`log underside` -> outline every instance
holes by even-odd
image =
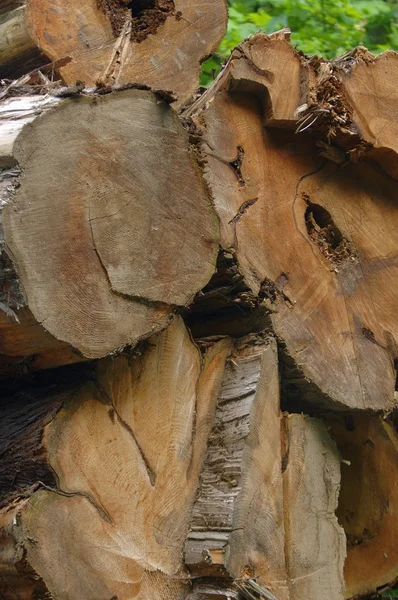
[[[295,53],[285,30],[269,36],[255,35],[237,48],[213,86],[187,108],[177,112],[192,90],[187,82],[176,104],[147,87],[161,87],[142,66],[144,89],[126,89],[103,94],[108,82],[135,81],[129,70],[113,71],[96,91],[78,90],[72,98],[32,96],[6,99],[0,109],[0,376],[4,379],[0,416],[0,594],[6,600],[130,600],[201,599],[336,600],[364,597],[392,584],[398,577],[398,487],[397,480],[398,440],[396,431],[398,343],[397,298],[397,92],[393,84],[398,55],[388,52],[376,57],[360,48],[331,63]],[[97,35],[115,36],[128,66],[131,47],[160,44],[155,31],[137,43],[130,29],[135,17],[111,2],[87,3],[84,17],[103,24]],[[59,13],[29,1],[20,14],[34,36],[51,41],[60,30]],[[188,2],[174,0],[159,26],[184,43],[184,32],[172,30],[190,10]],[[70,83],[84,66],[90,85],[96,81],[80,48],[61,72]],[[62,48],[47,57],[59,59],[74,11],[69,12],[57,44]],[[87,29],[87,53],[98,58]],[[204,16],[199,2],[198,27]]]

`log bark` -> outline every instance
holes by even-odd
[[[82,80],[90,88],[100,82],[104,85],[122,84],[134,82],[172,91],[177,97],[180,104],[186,102],[197,89],[199,82],[200,63],[216,49],[226,29],[227,13],[225,0],[214,0],[210,11],[207,0],[200,0],[194,3],[187,0],[134,0],[130,3],[123,0],[88,0],[71,2],[64,0],[38,2],[27,0],[24,6],[12,9],[14,5],[8,6],[0,24],[4,31],[3,41],[0,45],[0,77],[22,74],[18,66],[29,52],[36,61],[27,63],[25,72],[43,63],[43,54],[49,62],[68,57],[72,60],[58,71],[67,85]]]
[[[1,304],[4,337],[0,345],[0,354],[25,357],[58,347],[56,339],[72,347],[85,358],[101,357],[153,333],[166,325],[175,308],[187,304],[211,277],[215,265],[218,235],[218,225],[185,131],[168,105],[149,91],[132,89],[102,96],[84,96],[74,99],[35,96],[8,99],[2,106],[1,153],[4,167],[1,174],[3,243],[2,258],[6,268],[3,273]],[[71,361],[68,348],[65,359],[60,356],[60,364]],[[44,336],[43,327],[52,337]],[[36,324],[32,327],[32,313]],[[18,275],[12,272],[12,263]]]
[[[349,60],[333,63],[311,61],[294,53],[284,31],[270,36],[256,35],[245,42],[235,51],[218,80],[187,112],[201,133],[206,179],[213,192],[215,207],[220,219],[222,247],[236,257],[237,268],[254,297],[262,298],[270,310],[274,329],[300,373],[303,382],[311,382],[313,393],[307,395],[308,402],[337,409],[354,408],[389,411],[394,405],[396,345],[398,330],[395,307],[397,287],[390,284],[397,272],[396,249],[397,212],[395,208],[396,181],[384,172],[392,173],[393,142],[389,133],[380,138],[381,149],[366,128],[359,100],[363,85],[373,89],[374,76],[380,82],[381,70],[397,59],[388,53],[369,61],[359,52]],[[381,88],[379,119],[384,125],[395,122],[396,102],[384,106]],[[220,123],[230,124],[220,132]]]

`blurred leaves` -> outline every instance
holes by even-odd
[[[381,597],[384,600],[392,600],[396,598],[398,598],[398,589],[392,589],[394,590],[390,590],[383,593]]]
[[[333,58],[358,45],[363,45],[373,52],[377,53],[389,48],[398,50],[398,0],[315,0],[228,0],[229,8],[229,19],[227,32],[215,54],[203,64],[202,85],[209,85],[223,63],[228,57],[231,51],[241,40],[258,31],[269,33],[288,26],[292,31],[292,43],[299,49],[309,55],[320,55],[326,58]]]

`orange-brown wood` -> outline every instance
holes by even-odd
[[[350,598],[370,594],[396,580],[398,576],[398,554],[396,542],[398,531],[398,522],[397,518],[398,500],[397,468],[398,462],[398,439],[396,433],[390,424],[381,418],[355,414],[331,423],[330,431],[335,439],[342,458],[341,470],[342,474],[341,488],[337,513],[340,523],[344,528],[347,538],[347,558],[345,564],[346,598]]]
[[[213,344],[202,357],[181,320],[177,318],[166,331],[153,339],[145,352],[134,359],[122,356],[100,362],[96,373],[88,380],[68,386],[63,393],[52,390],[46,399],[38,395],[34,409],[16,412],[12,421],[9,410],[3,409],[3,423],[9,422],[8,440],[2,437],[2,479],[8,481],[8,495],[4,485],[1,492],[3,503],[0,520],[7,552],[0,557],[0,580],[4,598],[14,600],[14,592],[25,600],[34,597],[34,589],[40,587],[56,598],[64,600],[108,600],[115,595],[122,600],[151,598],[180,600],[185,597],[187,577],[182,565],[182,550],[187,533],[199,475],[229,347],[228,339]],[[15,478],[4,479],[4,469],[13,465],[12,456],[21,469],[29,466],[31,479],[22,489],[12,489],[17,483]],[[28,444],[37,461],[30,467],[28,456],[18,454],[22,443]],[[20,552],[24,555],[24,563],[18,564]]]
[[[36,56],[37,66],[43,63],[43,55],[48,62],[69,57],[70,63],[60,69],[60,74],[66,83],[73,84],[78,80],[84,81],[87,86],[133,83],[145,84],[156,89],[170,90],[177,96],[179,105],[188,100],[199,86],[200,63],[216,49],[226,29],[227,21],[226,0],[213,0],[210,7],[207,0],[198,0],[194,3],[189,0],[134,0],[130,4],[124,0],[40,0],[27,0],[25,6],[8,6],[8,12],[0,18],[0,31],[8,32],[0,43],[0,68],[3,72],[2,76],[18,76],[36,66],[32,60],[26,61],[26,70],[23,72],[23,61],[29,53]]]
[[[238,267],[253,295],[262,297],[272,313],[273,327],[301,372],[317,389],[317,402],[338,408],[391,409],[394,405],[396,343],[398,339],[398,322],[396,316],[397,288],[394,284],[397,274],[396,246],[398,221],[395,198],[397,184],[381,170],[370,154],[362,155],[362,163],[350,162],[350,152],[330,145],[331,140],[343,140],[344,134],[357,149],[359,142],[344,94],[331,101],[329,84],[335,75],[334,66],[327,63],[318,64],[318,80],[314,74],[315,65],[290,53],[291,70],[283,69],[288,43],[279,33],[265,39],[261,34],[243,43],[241,54],[233,56],[217,83],[188,113],[203,132],[202,150],[206,177],[213,194],[215,206],[221,222],[222,246],[236,256]],[[293,101],[288,109],[285,92],[287,76],[290,80]],[[337,127],[339,116],[337,109],[346,117],[346,133]],[[310,110],[314,89],[324,94]],[[254,60],[256,47],[263,50],[265,56]],[[321,110],[323,101],[328,108],[317,115],[314,106]],[[244,70],[246,75],[237,77],[236,70]],[[286,131],[294,125],[299,134]],[[336,94],[342,87],[341,81],[335,88]]]

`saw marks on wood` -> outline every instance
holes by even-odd
[[[175,305],[185,305],[206,284],[214,271],[218,246],[218,224],[197,164],[191,154],[187,134],[170,107],[148,91],[126,90],[104,96],[90,96],[58,102],[54,111],[48,111],[20,131],[13,121],[12,138],[4,151],[18,162],[22,172],[14,191],[5,196],[2,218],[6,248],[16,267],[27,305],[38,323],[56,338],[73,346],[86,358],[100,357],[157,331],[166,325]],[[26,102],[27,118],[32,121],[32,102]],[[14,311],[18,308],[10,297],[9,304]],[[7,110],[2,125],[7,128]]]
[[[181,588],[186,578],[182,570],[182,551],[187,532],[199,474],[229,348],[229,341],[221,341],[210,348],[203,358],[179,318],[166,331],[153,340],[146,353],[129,364],[128,358],[122,357],[100,363],[97,381],[85,385],[66,402],[44,431],[43,445],[57,482],[57,487],[45,486],[22,507],[13,531],[26,551],[26,565],[38,574],[54,597],[61,600],[109,600],[114,594],[121,600],[146,597],[143,591],[145,579],[158,572],[171,578],[167,581],[159,575],[159,586]],[[161,589],[150,597],[164,597]],[[155,589],[157,579],[155,574],[152,579]]]

